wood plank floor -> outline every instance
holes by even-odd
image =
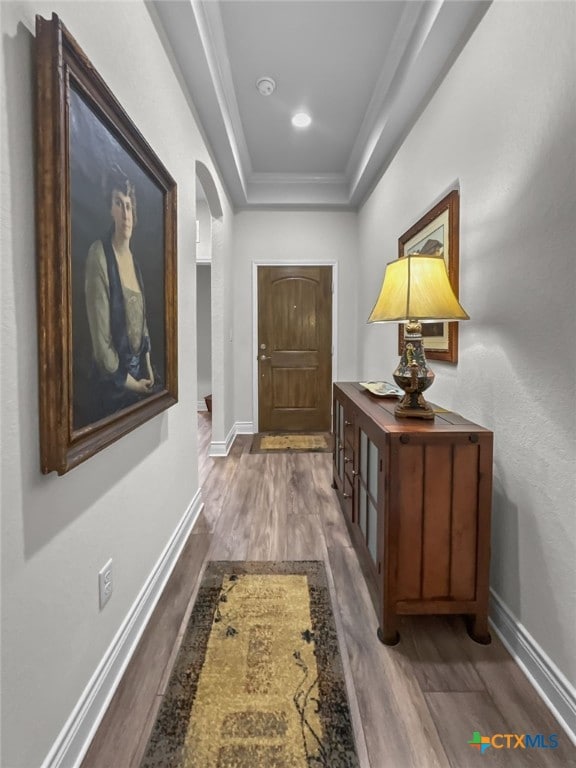
[[[401,643],[389,648],[377,641],[373,593],[365,581],[332,487],[331,454],[250,454],[251,436],[238,436],[227,458],[209,459],[210,415],[201,411],[199,418],[199,469],[204,508],[161,601],[82,763],[82,768],[138,768],[207,560],[281,560],[322,559],[327,568],[361,768],[471,768],[493,766],[532,768],[576,767],[576,750],[496,636],[490,646],[481,646],[470,640],[459,617],[404,617],[400,625]],[[483,756],[467,744],[475,730],[484,734],[559,734],[559,749],[492,749]]]

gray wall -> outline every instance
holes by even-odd
[[[576,223],[575,4],[537,2],[493,4],[359,215],[362,262],[361,320],[377,298],[386,262],[396,257],[398,237],[457,181],[461,191],[460,298],[472,320],[460,324],[460,359],[457,366],[430,361],[437,378],[428,394],[429,400],[451,408],[495,431],[493,535],[491,586],[538,655],[572,682],[572,702],[576,675],[574,632],[576,616],[576,514],[575,405],[576,399],[576,305],[574,298],[576,283]],[[396,325],[363,326],[360,321],[361,376],[388,379],[397,363]]]
[[[253,302],[253,265],[259,263],[285,263],[290,262],[309,263],[334,262],[337,266],[337,292],[338,312],[335,341],[337,364],[333,370],[334,380],[353,379],[357,368],[356,319],[357,268],[358,259],[357,214],[314,211],[256,211],[239,213],[234,218],[234,322],[236,391],[235,396],[235,410],[237,422],[255,422],[258,415],[253,413],[254,385],[254,363],[255,355],[253,347],[254,329]]]
[[[1,159],[2,179],[1,340],[2,538],[2,767],[25,768],[39,767],[87,690],[92,678],[131,612],[180,522],[198,500],[196,413],[196,314],[194,301],[179,301],[179,403],[62,477],[40,475],[39,462],[36,284],[34,210],[33,55],[36,12],[47,18],[56,11],[178,184],[178,285],[180,297],[195,295],[195,163],[198,158],[212,169],[212,163],[145,3],[2,2],[1,7]],[[99,610],[97,573],[111,556],[114,561],[114,595],[103,610]],[[227,272],[231,210],[221,192],[224,216],[219,229],[218,256],[223,274]],[[219,367],[231,367],[231,353],[224,349]]]
[[[211,266],[207,264],[197,265],[197,304],[196,308],[197,318],[197,360],[198,382],[198,397],[200,401],[212,391],[212,354],[211,345],[212,341],[211,326]]]

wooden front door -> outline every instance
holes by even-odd
[[[258,371],[259,431],[329,431],[331,427],[332,337],[332,267],[313,267],[286,266],[282,267],[258,267]]]

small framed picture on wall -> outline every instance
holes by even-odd
[[[454,189],[399,238],[398,258],[410,253],[417,253],[437,255],[443,255],[452,287],[456,296],[459,297],[459,191]],[[458,322],[422,323],[423,342],[427,358],[441,360],[455,364],[458,359]],[[399,326],[399,354],[401,354],[404,341],[404,324]]]

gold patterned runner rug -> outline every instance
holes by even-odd
[[[310,452],[332,452],[333,439],[331,434],[327,432],[306,434],[300,433],[257,433],[253,437],[250,453],[256,453]]]
[[[319,561],[280,562],[209,562],[140,768],[358,768],[348,703],[324,564]]]

